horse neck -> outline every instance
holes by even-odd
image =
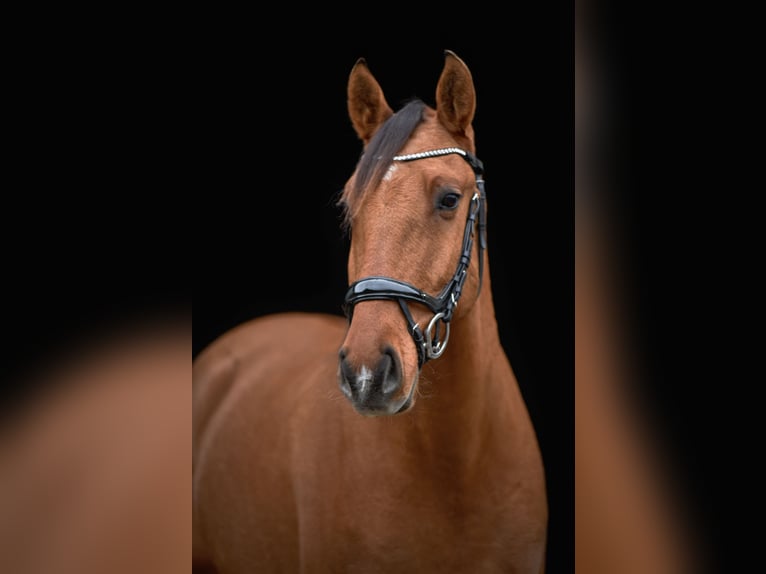
[[[499,338],[488,270],[486,268],[482,291],[468,312],[453,319],[448,347],[441,358],[426,363],[421,374],[419,400],[412,411],[420,438],[441,452],[457,451],[463,459],[467,451],[475,451],[486,446],[486,440],[497,420],[508,416],[514,392],[514,379]]]

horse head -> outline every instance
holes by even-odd
[[[476,157],[472,123],[477,101],[471,73],[465,63],[449,50],[436,88],[435,109],[415,98],[395,113],[388,104],[381,88],[363,59],[358,60],[350,74],[347,88],[349,117],[364,149],[356,168],[344,188],[341,200],[351,237],[348,264],[349,290],[345,298],[349,327],[339,352],[339,383],[342,391],[362,415],[389,415],[405,412],[414,406],[419,375],[424,364],[444,354],[452,325],[470,312],[480,292],[486,244],[484,234],[485,202],[481,163]],[[478,227],[478,241],[473,240]]]

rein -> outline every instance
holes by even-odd
[[[428,360],[440,357],[446,348],[450,331],[450,322],[460,297],[470,263],[474,239],[474,230],[478,219],[479,239],[479,293],[483,282],[484,252],[487,246],[486,237],[486,199],[483,176],[483,163],[472,154],[460,148],[448,147],[410,154],[394,156],[393,161],[408,162],[426,158],[457,154],[464,158],[475,172],[477,191],[471,199],[462,242],[462,250],[454,275],[437,296],[432,296],[409,283],[385,276],[369,276],[351,284],[345,296],[344,310],[350,322],[355,304],[370,300],[397,300],[408,323],[408,329],[416,345],[419,370]],[[414,320],[406,301],[425,304],[434,314],[424,332]]]

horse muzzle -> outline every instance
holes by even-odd
[[[402,392],[403,382],[403,372],[399,355],[392,347],[386,347],[377,358],[374,365],[359,364],[349,358],[349,354],[346,348],[342,348],[339,353],[339,385],[341,390],[360,414],[369,415],[392,415],[407,409],[411,400],[411,396]]]

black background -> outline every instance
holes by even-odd
[[[471,69],[477,93],[476,134],[478,157],[484,162],[486,173],[490,269],[501,339],[511,361],[537,431],[547,471],[550,509],[548,572],[569,571],[573,560],[573,149],[571,30],[558,37],[532,40],[528,34],[510,39],[504,48],[467,39],[438,38],[425,44],[372,42],[304,47],[294,55],[262,53],[260,58],[237,58],[208,66],[205,80],[211,100],[203,117],[214,140],[208,142],[205,173],[214,172],[209,188],[194,200],[199,213],[193,234],[194,354],[224,331],[243,321],[270,312],[297,310],[339,313],[345,291],[347,240],[341,231],[336,196],[353,170],[362,148],[347,117],[346,80],[356,59],[364,56],[394,110],[414,95],[433,105],[436,84],[444,62],[444,49],[454,50]],[[239,48],[235,41],[220,50],[234,54]]]
[[[431,103],[445,48],[454,50],[472,69],[478,97],[476,126],[478,153],[488,172],[490,262],[500,331],[540,437],[548,476],[551,507],[549,572],[573,570],[573,208],[574,6],[506,5],[499,14],[483,5],[429,6],[420,14],[411,6],[367,6],[368,11],[270,4],[268,14],[124,12],[99,19],[64,8],[14,23],[23,40],[14,43],[7,62],[8,175],[0,229],[2,324],[8,348],[0,363],[5,407],[14,407],[33,385],[24,375],[73,341],[124,321],[158,319],[188,311],[195,290],[193,354],[237,322],[268,312],[295,309],[338,312],[345,287],[345,244],[333,199],[353,168],[360,149],[345,112],[345,81],[356,58],[365,57],[394,107],[415,94]],[[724,538],[733,509],[750,508],[749,490],[741,485],[755,456],[746,439],[760,438],[760,414],[745,412],[762,377],[756,335],[760,326],[762,209],[756,204],[759,165],[752,141],[760,94],[750,85],[759,77],[744,55],[761,53],[738,21],[714,11],[621,8],[605,3],[580,3],[577,10],[597,13],[598,50],[612,90],[607,162],[614,178],[610,193],[623,214],[616,224],[623,237],[647,392],[704,523],[712,525],[706,543]],[[732,548],[740,553],[742,529],[734,529]]]
[[[550,510],[548,572],[570,572],[574,557],[573,213],[573,20],[568,10],[517,8],[501,23],[485,10],[481,18],[468,7],[441,23],[405,11],[377,16],[385,25],[378,31],[351,24],[330,28],[303,10],[299,27],[270,18],[201,21],[186,29],[178,18],[128,28],[112,20],[77,34],[71,27],[55,45],[29,42],[12,91],[20,124],[11,161],[23,177],[3,218],[4,327],[14,337],[13,350],[2,363],[6,409],[14,408],[34,385],[26,375],[118,325],[172,318],[189,310],[194,290],[193,356],[224,331],[243,321],[270,312],[297,310],[339,313],[346,284],[347,240],[341,232],[336,198],[362,151],[346,112],[346,80],[356,59],[364,56],[394,109],[415,95],[432,105],[446,49],[454,50],[471,69],[477,93],[476,131],[477,154],[486,167],[490,269],[500,334],[536,428],[546,468]]]

